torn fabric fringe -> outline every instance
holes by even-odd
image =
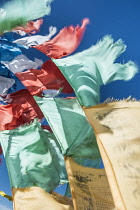
[[[36,35],[23,38],[15,40],[15,41],[12,42],[15,43],[29,47],[33,45],[39,45],[44,43],[45,42],[50,40],[53,35],[57,32],[57,28],[52,26],[50,26],[49,29],[49,34],[45,35],[47,36]]]

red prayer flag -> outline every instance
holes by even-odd
[[[39,107],[32,96],[28,91],[27,89],[24,89],[11,94],[10,95],[10,99],[12,99],[11,104],[5,105],[0,105],[0,119],[4,119],[0,121],[0,131],[3,130],[9,130],[17,128],[17,127],[26,123],[30,123],[35,118],[42,119],[44,116]]]
[[[34,95],[38,94],[42,91],[48,89],[54,89],[58,90],[63,87],[62,92],[67,93],[72,93],[73,91],[72,87],[70,85],[65,78],[57,66],[50,60],[48,60],[42,65],[42,69],[41,70],[35,69],[31,69],[27,71],[24,72],[20,72],[15,74],[21,81],[31,94]]]
[[[78,24],[75,28],[73,25],[63,28],[52,40],[47,41],[40,45],[32,46],[30,46],[37,49],[51,58],[53,58],[57,59],[68,55],[75,51],[79,45],[83,37],[84,33],[86,29],[86,25],[89,24],[89,20],[88,18],[84,18],[82,21],[82,25],[81,28]]]
[[[43,23],[43,19],[40,19],[36,21],[28,21],[26,25],[22,26],[18,26],[11,31],[15,31],[20,30],[26,32],[28,35],[37,33],[39,31],[40,27]]]

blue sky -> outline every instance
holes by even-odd
[[[44,23],[41,29],[39,34],[44,35],[48,33],[48,27],[52,25],[57,27],[59,32],[64,26],[80,24],[81,20],[85,17],[87,17],[90,19],[90,23],[87,28],[84,38],[81,44],[77,50],[77,52],[81,51],[89,47],[94,44],[106,34],[111,34],[115,41],[116,39],[122,38],[127,46],[126,51],[116,60],[119,62],[126,62],[130,60],[135,61],[138,66],[140,65],[140,1],[138,0],[90,0],[86,1],[82,0],[55,0],[52,4],[52,10],[51,15],[44,18]],[[132,80],[127,82],[119,81],[114,82],[102,87],[101,90],[101,101],[105,101],[104,100],[109,97],[120,98],[131,96],[140,99],[140,73],[138,73]],[[9,180],[4,160],[3,159],[3,163],[0,167],[0,190],[4,191],[8,194],[11,194],[10,189]],[[25,50],[24,48],[23,53],[25,54],[31,59],[35,58],[33,57],[41,58],[45,61],[48,59],[45,55],[35,49]],[[12,203],[6,199],[0,196],[0,210],[7,210],[12,209]],[[18,89],[21,89],[23,86],[19,85]],[[4,0],[0,1],[4,3]],[[61,192],[61,188],[59,191]]]

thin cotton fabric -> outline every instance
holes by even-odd
[[[48,192],[53,191],[57,187],[60,182],[60,178],[59,174],[61,170],[61,167],[59,163],[60,160],[57,155],[50,142],[49,138],[52,138],[52,133],[50,134],[42,129],[40,124],[36,120],[29,125],[19,127],[15,129],[8,131],[10,130],[0,131],[0,139],[3,151],[7,166],[10,179],[11,187],[18,188],[24,188],[34,186],[40,187]]]
[[[12,87],[15,83],[15,80],[10,78],[5,78],[7,77],[0,76],[0,95],[6,95],[8,93],[8,89]]]
[[[139,151],[140,145],[140,131],[139,127],[140,121],[140,102],[134,101],[135,102],[129,101],[120,101],[106,104],[103,104],[85,109],[85,112],[94,129],[96,132],[98,144],[100,149],[105,166],[113,197],[116,203],[117,209],[129,209],[127,210],[136,209],[140,209],[140,187],[139,189],[140,183],[140,155]]]
[[[0,44],[0,61],[9,61],[13,60],[16,56],[23,54],[22,53],[18,46],[14,46],[10,45],[12,46],[5,44]]]
[[[53,35],[57,32],[57,28],[52,26],[50,26],[49,29],[49,34],[48,34],[45,36],[37,35],[26,37],[19,39],[13,41],[13,43],[15,43],[29,47],[33,45],[38,45],[42,44],[47,41],[50,40]]]
[[[72,93],[73,91],[73,90],[63,75],[54,63],[50,60],[49,60],[43,64],[41,70],[33,69],[31,69],[27,71],[15,74],[21,81],[24,85],[29,91],[32,95],[35,95],[39,93],[44,90],[49,89],[54,89],[58,90],[61,88],[63,93]]]
[[[6,33],[1,36],[0,37],[0,43],[2,47],[3,44],[7,46],[7,45],[11,47],[10,49],[12,49],[13,46],[14,52],[16,48],[23,48],[27,49],[29,48],[23,45],[17,44],[19,43],[14,43],[13,34],[12,32],[7,32],[9,33]]]
[[[19,55],[16,57],[11,61],[3,61],[2,63],[11,71],[15,74],[15,73],[24,71],[25,70],[34,68],[36,69],[42,66],[43,62],[42,60],[35,58],[34,57],[34,61],[31,60],[27,58],[27,56],[23,54],[22,54],[20,55]]]
[[[8,93],[15,92],[16,88],[16,84],[18,79],[6,66],[1,63],[0,64],[0,76],[7,77],[5,78],[10,78],[15,80],[15,84],[10,88],[8,89]]]
[[[70,210],[74,210],[73,205],[71,199],[65,197],[57,193],[52,192],[52,194],[50,194],[38,187],[32,187],[28,188],[14,188],[12,189],[14,208],[16,210],[24,210],[22,209],[31,210]]]
[[[38,19],[40,20],[32,21],[28,21],[26,25],[22,26],[18,26],[11,31],[20,31],[18,30],[23,31],[29,35],[34,34],[38,32],[39,32],[40,27],[43,23],[43,19]]]
[[[10,103],[7,105],[0,105],[0,119],[4,119],[0,121],[0,130],[10,130],[16,128],[21,125],[24,125],[25,123],[29,123],[34,120],[34,118],[42,119],[44,116],[34,99],[30,94],[27,89],[23,89],[23,90],[18,91],[9,95],[5,97],[5,102]]]
[[[6,33],[1,36],[0,37],[0,42],[1,50],[7,48],[7,52],[8,50],[11,51],[12,51],[12,47],[14,52],[13,55],[13,56],[12,60],[14,57],[15,50],[16,51],[20,51],[15,53],[17,53],[17,55],[18,55],[22,53],[19,48],[23,48],[28,49],[28,47],[21,45],[17,43],[12,42],[14,41],[13,37],[13,33],[11,32],[7,32],[9,33]],[[12,52],[11,53],[12,55]],[[8,58],[7,59],[8,61]]]
[[[71,99],[49,98],[43,98],[36,96],[34,96],[35,99],[43,113],[54,133],[56,137],[62,151],[62,154],[65,155],[76,158],[77,157],[81,157],[94,160],[95,165],[100,164],[100,154],[98,148],[93,130],[90,124],[88,123],[84,113],[81,107],[76,98]]]
[[[71,189],[73,201],[74,209],[76,210],[85,209],[89,209],[93,210],[94,209],[99,210],[103,209],[104,210],[112,210],[116,209],[114,203],[110,189],[105,171],[104,169],[100,169],[86,168],[77,164],[70,158],[65,158],[67,171]]]
[[[125,51],[126,46],[124,44],[121,39],[114,43],[112,37],[107,35],[95,45],[86,50],[63,59],[53,59],[53,61],[58,67],[66,78],[73,88],[81,105],[83,105],[87,107],[97,105],[100,101],[100,89],[101,85],[104,85],[110,82],[117,80],[125,80],[125,81],[129,80],[137,73],[138,69],[134,62],[130,61],[128,63],[124,64],[117,63],[113,63],[120,54]]]
[[[89,24],[89,20],[88,18],[85,18],[82,20],[82,24],[81,28],[78,24],[75,28],[73,25],[63,28],[52,40],[42,43],[44,44],[33,46],[32,47],[37,49],[51,58],[53,58],[57,59],[68,55],[75,51],[79,45],[83,37],[84,33],[86,29],[86,25]]]
[[[36,0],[28,1],[30,0],[12,0],[12,1],[5,3],[3,7],[0,11],[0,18],[1,16],[0,23],[0,34],[10,31],[16,27],[18,26],[22,26],[26,25],[27,22],[31,20],[37,19],[46,15],[49,15],[51,10],[50,5],[52,1],[53,0],[44,0],[40,1]]]

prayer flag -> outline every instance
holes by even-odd
[[[43,23],[43,19],[38,19],[40,20],[33,21],[29,21],[25,24],[27,25],[22,26],[18,26],[11,31],[23,31],[29,35],[34,34],[38,32],[39,32],[40,27]]]
[[[20,54],[22,55],[19,55],[16,57],[11,61],[4,61],[2,62],[8,69],[14,73],[14,74],[18,72],[22,72],[22,71],[34,68],[36,69],[41,66],[42,66],[43,62],[42,60],[35,58],[34,61],[33,61],[29,59],[28,59],[26,55]]]
[[[78,102],[76,98],[69,99],[53,98],[49,98],[34,96],[35,99],[43,113],[55,135],[62,151],[62,154],[65,155],[75,158],[79,158],[82,157],[86,159],[90,159],[95,160],[92,162],[99,166],[100,162],[100,155],[93,130],[91,126],[88,122],[85,115],[83,110]]]
[[[48,60],[42,65],[42,69],[40,70],[35,69],[31,69],[27,71],[15,74],[21,81],[28,90],[32,95],[35,95],[39,93],[44,90],[49,89],[54,89],[58,90],[61,88],[63,93],[72,93],[73,91],[73,90],[63,75],[55,64],[50,60]]]
[[[11,0],[13,1],[9,1],[4,4],[2,9],[0,11],[0,18],[1,16],[0,23],[0,34],[10,31],[16,27],[18,26],[22,26],[26,25],[27,22],[31,20],[37,19],[46,15],[49,15],[50,13],[50,5],[52,1],[53,0],[40,0],[42,1],[34,0],[31,1],[27,0]]]
[[[28,125],[21,126],[15,129],[11,130],[5,130],[0,132],[0,140],[2,147],[8,170],[11,186],[15,188],[24,188],[34,186],[40,187],[48,192],[52,191],[61,183],[60,179],[60,175],[62,166],[60,162],[60,158],[59,158],[57,153],[52,144],[51,141],[55,141],[55,138],[53,134],[43,130],[41,127],[40,123],[35,120],[34,122]]]
[[[66,165],[66,166],[72,194],[74,209],[76,210],[85,209],[89,209],[102,210],[100,209],[107,210],[114,210],[115,208],[114,202],[112,196],[108,182],[106,174],[104,169],[97,169],[85,167],[79,165],[75,163],[73,159],[65,157]]]
[[[84,109],[87,116],[95,131],[99,148],[101,153],[105,168],[108,179],[112,193],[117,209],[140,209],[140,163],[140,155],[139,151],[140,145],[140,131],[139,127],[140,121],[140,102],[134,101],[119,101],[100,105]]]
[[[4,100],[6,102],[10,104],[6,105],[0,105],[0,119],[4,119],[0,121],[0,130],[10,130],[15,128],[26,123],[30,123],[35,118],[41,119],[44,117],[43,114],[32,96],[30,94],[27,89],[22,89],[24,90],[21,90],[6,96]]]
[[[86,29],[86,25],[89,24],[89,20],[88,18],[84,18],[82,21],[82,25],[81,28],[78,24],[75,28],[73,25],[63,28],[52,40],[45,42],[44,43],[40,45],[32,46],[32,47],[37,49],[51,58],[55,58],[55,59],[63,57],[68,55],[75,51],[79,45],[83,37],[84,33]]]
[[[57,193],[52,192],[51,194],[50,194],[46,192],[42,189],[38,187],[34,186],[36,187],[20,188],[14,188],[12,189],[14,208],[16,210],[24,210],[22,209],[31,210],[70,210],[74,210],[72,200],[68,198]]]
[[[81,105],[88,107],[90,106],[97,105],[100,101],[100,89],[101,85],[104,85],[110,82],[117,80],[125,80],[125,81],[129,80],[137,73],[138,69],[134,62],[130,61],[124,64],[117,63],[113,63],[120,54],[124,51],[126,47],[122,41],[123,40],[119,40],[113,44],[113,39],[107,35],[95,45],[86,50],[76,54],[70,56],[66,58],[58,59],[53,59],[53,61],[56,65],[61,71],[73,88]]]
[[[32,45],[39,45],[45,42],[46,41],[50,40],[52,36],[56,33],[57,29],[56,27],[50,26],[49,29],[49,34],[45,36],[38,35],[30,36],[19,39],[14,40],[13,43],[15,43],[29,47]]]

